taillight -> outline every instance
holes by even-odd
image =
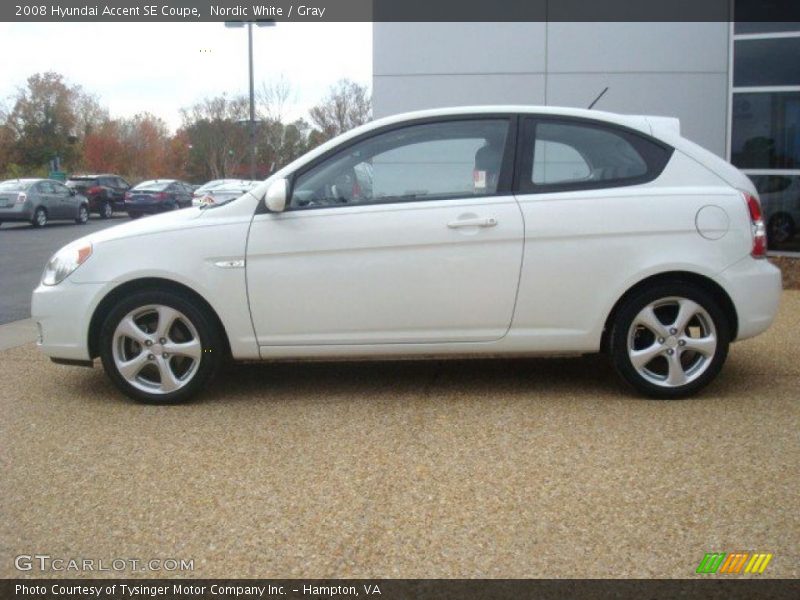
[[[157,200],[164,200],[168,197],[168,193],[160,192],[153,195],[153,198]]]
[[[26,193],[19,192],[17,196],[16,203],[18,204],[22,204],[26,201],[27,197]]]
[[[767,249],[766,228],[763,220],[763,215],[760,203],[757,197],[745,192],[743,192],[748,209],[751,223],[752,241],[752,246],[751,255],[755,258],[765,258]]]
[[[103,188],[99,186],[92,186],[94,187],[90,187],[87,191],[88,194],[93,195],[100,194],[103,192]]]
[[[124,194],[124,198],[125,200],[129,200],[132,196],[131,192],[125,192]]]

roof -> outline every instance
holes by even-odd
[[[571,107],[544,106],[534,105],[481,105],[479,106],[460,106],[422,110],[402,113],[378,119],[367,124],[374,127],[378,127],[409,120],[443,116],[451,116],[481,114],[504,114],[508,113],[517,114],[538,114],[543,115],[577,117],[598,120],[627,126],[650,133],[650,127],[644,115],[627,115],[597,110]]]
[[[84,178],[89,179],[101,177],[117,177],[117,175],[109,173],[100,173],[96,174],[74,174],[69,177],[69,179]]]

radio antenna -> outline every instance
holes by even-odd
[[[588,109],[592,109],[598,101],[602,98],[604,94],[608,91],[609,87],[607,85],[589,106]]]

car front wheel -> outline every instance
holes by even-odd
[[[112,217],[113,213],[113,208],[110,202],[104,202],[100,208],[100,217],[103,219],[108,219]]]
[[[658,399],[671,399],[689,396],[709,384],[720,371],[727,356],[730,337],[730,328],[727,318],[714,297],[698,286],[677,282],[656,285],[629,298],[620,307],[613,324],[610,339],[610,355],[615,368],[622,378],[643,394]]]
[[[105,370],[112,381],[123,393],[140,402],[155,404],[174,404],[189,400],[205,387],[219,367],[225,354],[221,335],[212,318],[182,294],[169,291],[142,291],[125,298],[109,314],[105,320],[100,333],[100,356]]]

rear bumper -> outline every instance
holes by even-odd
[[[774,320],[778,310],[782,288],[781,271],[766,260],[746,257],[715,277],[716,281],[728,292],[736,310],[738,319],[738,332],[736,340],[741,340],[753,337],[767,330]]]
[[[30,221],[34,215],[31,207],[23,205],[21,208],[0,208],[0,221]]]
[[[55,286],[40,285],[33,291],[31,309],[32,317],[37,326],[39,337],[37,344],[44,354],[52,358],[71,361],[87,361],[91,359],[88,344],[89,323],[106,284],[74,284],[68,279]]]
[[[144,214],[156,214],[173,210],[174,203],[161,201],[155,202],[146,202],[134,203],[126,202],[124,206],[127,213]]]

